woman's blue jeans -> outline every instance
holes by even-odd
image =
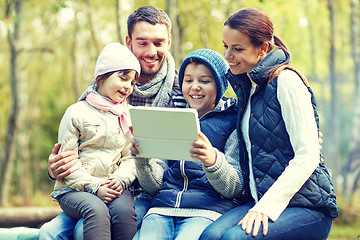
[[[184,240],[197,240],[204,229],[212,223],[213,221],[209,219],[201,217],[180,217],[164,216],[156,214],[150,214],[144,218],[140,230],[136,234],[133,240]]]
[[[269,220],[268,232],[265,237],[262,233],[262,225],[256,237],[252,237],[252,231],[249,235],[237,224],[246,214],[249,210],[253,207],[254,203],[249,203],[233,209],[226,213],[213,223],[206,228],[199,239],[200,240],[212,240],[219,239],[223,240],[254,239],[281,240],[322,240],[327,238],[331,230],[332,220],[321,212],[311,209],[296,207],[287,207],[275,222]]]

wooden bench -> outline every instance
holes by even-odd
[[[0,240],[36,240],[38,235],[39,229],[43,224],[49,221],[63,211],[58,207],[12,207],[10,208],[0,208]]]

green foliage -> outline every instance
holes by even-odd
[[[32,170],[36,174],[34,192],[39,191],[38,195],[50,193],[53,183],[48,180],[46,173],[48,156],[53,145],[57,140],[57,131],[60,120],[66,108],[76,100],[92,79],[95,63],[99,52],[106,43],[123,40],[117,37],[115,21],[120,21],[123,38],[126,34],[126,18],[135,8],[145,5],[153,5],[166,10],[167,1],[150,0],[122,1],[121,20],[116,19],[116,1],[73,0],[65,1],[44,1],[26,0],[23,5],[22,22],[18,47],[23,50],[19,56],[19,67],[24,73],[21,82],[26,82],[29,108],[27,122],[23,124],[29,127]],[[266,12],[272,18],[276,34],[286,43],[292,54],[293,64],[307,76],[317,97],[322,130],[324,134],[324,150],[329,149],[327,137],[331,130],[327,123],[330,117],[329,50],[330,23],[326,0],[257,1],[249,0],[191,0],[187,1],[178,1],[179,15],[182,37],[182,48],[184,55],[199,48],[211,48],[222,54],[222,26],[228,16],[243,7],[256,7]],[[349,17],[350,7],[348,2],[336,0],[336,57],[338,82],[339,108],[341,132],[339,138],[341,159],[347,159],[349,141],[352,131],[351,124],[353,108],[352,99],[354,85],[353,66],[351,55]],[[12,104],[10,92],[10,54],[7,33],[8,27],[12,28],[12,23],[6,23],[2,12],[0,18],[0,68],[2,74],[0,80],[0,164],[3,160],[6,134],[7,120]],[[4,2],[0,2],[0,9],[5,9]],[[89,19],[89,12],[92,17],[92,25]],[[227,95],[234,95],[229,89]],[[96,35],[92,37],[91,28]]]
[[[359,239],[360,237],[360,200],[359,195],[360,197],[360,191],[356,191],[353,196],[353,200],[350,202],[342,197],[341,194],[337,195],[337,201],[339,209],[339,216],[333,223],[332,229],[328,239],[331,240]]]
[[[336,224],[334,224],[329,235],[328,240],[359,240],[360,238],[360,230],[358,225],[344,226],[340,226]]]

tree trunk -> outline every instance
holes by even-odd
[[[97,37],[93,22],[92,9],[90,0],[86,0],[86,3],[87,15],[89,27],[91,34],[91,38],[96,50],[96,55],[98,56],[100,53],[100,49],[98,41],[96,35]]]
[[[29,113],[29,89],[26,69],[22,68],[19,73],[19,79],[22,79],[19,83],[19,91],[21,94],[19,97],[19,108],[22,111],[19,111],[18,120],[19,124],[16,149],[16,158],[17,180],[18,178],[17,185],[15,185],[16,191],[19,196],[26,201],[30,201],[32,197],[33,191],[33,179],[31,175],[31,162],[30,145],[29,147],[30,139],[30,129],[29,124],[32,119]]]
[[[11,77],[10,82],[11,86],[12,106],[10,108],[10,112],[8,122],[6,144],[4,166],[2,167],[1,182],[1,199],[0,206],[7,206],[8,204],[9,195],[12,177],[15,159],[15,143],[17,135],[18,122],[19,106],[18,78],[18,51],[17,47],[21,22],[21,16],[22,0],[16,0],[14,1],[6,1],[6,16],[5,16],[8,21],[13,18],[17,20],[13,21],[14,27],[11,33],[10,26],[8,26],[8,41],[10,46],[11,52],[10,51],[11,59]],[[14,4],[15,16],[11,16],[11,5]]]
[[[17,227],[23,226],[30,227],[39,227],[46,222],[47,222],[63,211],[58,207],[14,207],[12,208],[0,208],[0,228]]]
[[[122,35],[122,29],[121,25],[122,19],[122,1],[120,0],[116,0],[116,28],[118,39],[118,41],[122,44],[124,44],[125,39],[124,38]]]
[[[72,81],[75,99],[75,101],[77,100],[80,95],[80,93],[77,78],[78,80],[77,68],[78,70],[77,61],[77,36],[79,27],[77,17],[77,10],[75,10],[74,19],[74,29],[73,42],[71,52],[71,56],[73,63],[73,72]]]
[[[339,171],[341,168],[341,164],[339,154],[339,145],[338,138],[339,140],[338,127],[338,109],[337,104],[338,100],[337,95],[337,90],[336,67],[336,57],[335,38],[336,34],[335,29],[335,19],[334,0],[328,0],[328,5],[330,25],[330,40],[329,38],[330,46],[330,60],[329,64],[330,74],[330,82],[331,96],[330,105],[329,124],[328,129],[330,130],[325,134],[329,134],[329,146],[331,146],[329,149],[329,153],[328,157],[330,161],[334,166],[330,165],[331,169],[334,171],[334,175],[337,176],[339,175]]]
[[[179,19],[178,1],[176,0],[167,0],[167,12],[171,21],[172,25],[172,45],[171,50],[173,57],[174,57],[176,66],[180,66],[182,59],[183,58],[181,48],[182,50],[181,43],[181,35]]]
[[[355,88],[355,97],[359,98],[360,92],[360,45],[359,47],[360,41],[360,32],[359,28],[360,20],[360,1],[358,0],[351,0],[351,6],[350,4],[351,10],[351,39],[352,53],[352,57],[354,62],[354,66]]]
[[[317,69],[316,50],[317,50],[315,40],[314,34],[313,25],[312,21],[309,21],[308,25],[310,40],[310,44],[311,50],[309,53],[312,69],[311,75],[312,77],[312,81],[320,82],[320,81],[317,74]],[[312,18],[310,12],[309,14],[308,0],[304,1],[304,5],[306,17],[307,19],[311,19]]]
[[[352,56],[354,64],[355,92],[354,90],[354,106],[355,106],[353,115],[352,124],[352,134],[349,146],[349,155],[348,162],[346,168],[344,190],[344,194],[346,199],[350,201],[354,191],[357,186],[357,181],[359,181],[360,175],[360,134],[359,136],[360,128],[360,92],[359,88],[360,82],[360,46],[359,48],[360,41],[359,20],[360,16],[359,5],[360,5],[358,0],[351,0],[351,22],[351,36]]]

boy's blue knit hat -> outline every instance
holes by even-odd
[[[191,53],[185,58],[180,67],[179,72],[179,82],[180,88],[182,91],[182,86],[184,75],[185,68],[189,64],[192,59],[205,65],[209,68],[213,76],[216,83],[217,91],[217,95],[215,101],[215,106],[223,96],[228,87],[228,82],[225,76],[228,69],[228,64],[220,54],[212,50],[208,49],[201,49],[195,51]]]

